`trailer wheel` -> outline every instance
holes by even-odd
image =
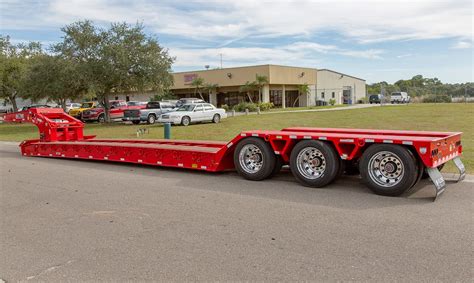
[[[278,174],[281,170],[284,164],[284,162],[281,156],[276,156],[275,159],[275,164],[271,174],[270,173],[270,177],[272,177]]]
[[[259,138],[250,137],[244,139],[237,144],[234,153],[234,164],[237,171],[243,178],[250,180],[259,181],[268,178],[272,173],[275,167],[276,157],[273,151],[267,142]]]
[[[373,192],[380,195],[389,196],[399,196],[407,190],[411,188],[417,180],[418,176],[418,165],[416,159],[408,149],[400,145],[376,144],[369,147],[362,155],[359,167],[362,179]]]
[[[316,187],[322,187],[332,182],[340,171],[341,163],[337,154],[333,147],[327,143],[321,141],[307,140],[299,142],[292,150],[290,158],[290,167],[293,174],[297,180],[305,186]]]

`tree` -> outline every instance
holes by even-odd
[[[16,99],[19,97],[26,97],[24,90],[24,83],[27,72],[32,60],[37,56],[42,53],[41,45],[36,42],[31,42],[27,44],[22,44],[14,45],[10,43],[10,39],[8,36],[4,37],[0,35],[0,46],[1,50],[0,59],[0,97],[5,99],[12,104],[14,111],[18,111]]]
[[[218,84],[209,83],[205,83],[204,86],[204,90],[208,92],[208,96],[210,100],[211,93],[215,91],[216,91],[219,86]]]
[[[66,109],[66,100],[75,100],[87,92],[87,85],[83,76],[78,67],[78,63],[58,56],[46,55],[42,55],[34,60],[27,75],[24,83],[25,91],[25,96],[33,100],[37,100],[45,98],[49,100],[54,101]]]
[[[299,100],[301,95],[306,95],[306,96],[310,93],[310,89],[308,85],[305,82],[305,84],[297,86],[298,92],[299,94],[296,100],[294,101],[293,106],[294,108],[296,105],[296,104]]]
[[[98,28],[90,21],[85,20],[73,23],[62,28],[64,34],[62,42],[54,46],[53,50],[63,57],[78,63],[80,69],[87,76],[88,89],[96,94],[103,103],[105,109],[106,121],[110,121],[109,109],[110,111],[109,99],[110,95],[117,92],[150,90],[160,91],[168,89],[172,85],[171,66],[174,59],[168,55],[167,50],[161,47],[156,38],[147,36],[144,32],[144,28],[141,24],[131,25],[124,23],[112,23],[108,29]]]
[[[192,80],[191,85],[194,86],[195,90],[194,91],[194,95],[199,94],[200,98],[204,100],[203,96],[202,95],[202,90],[204,86],[204,79],[199,77],[197,77]]]
[[[245,92],[247,95],[249,99],[250,103],[253,103],[253,101],[250,94],[254,91],[257,87],[255,82],[251,82],[247,81],[247,82],[239,88],[240,92]]]
[[[262,90],[265,85],[269,83],[268,78],[266,76],[257,74],[256,75],[255,85],[257,86],[259,93],[259,102],[263,101],[262,100]]]
[[[173,100],[178,98],[169,90],[167,88],[166,90],[162,90],[157,93],[153,96],[149,98],[149,101],[156,101],[169,100]]]

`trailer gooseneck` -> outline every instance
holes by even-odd
[[[66,114],[60,109],[30,109],[26,111],[7,114],[4,121],[33,123],[39,128],[40,139],[24,140],[20,145],[22,154],[26,156],[34,156],[76,159],[102,160],[201,170],[214,172],[234,169],[243,177],[250,180],[262,180],[277,174],[283,165],[289,165],[292,173],[299,182],[306,186],[321,187],[328,185],[347,170],[357,168],[363,180],[370,189],[377,194],[389,196],[397,196],[412,188],[424,175],[428,175],[434,183],[436,191],[435,199],[444,192],[446,184],[438,169],[452,159],[459,171],[459,182],[465,177],[465,169],[460,158],[462,149],[460,132],[439,132],[313,128],[288,128],[278,131],[257,130],[253,131],[243,131],[229,142],[176,140],[143,140],[95,139],[95,136],[84,136],[82,122]]]

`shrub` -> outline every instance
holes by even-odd
[[[452,101],[452,100],[451,96],[445,95],[431,95],[423,97],[423,103],[451,103]]]
[[[246,108],[247,109],[251,112],[253,112],[257,111],[257,105],[254,103],[242,102],[234,106],[233,110],[240,112],[244,112]]]
[[[270,102],[261,102],[263,103],[258,103],[257,105],[260,109],[262,111],[266,111],[271,109],[274,108],[274,104]]]
[[[222,104],[220,108],[224,109],[227,113],[230,109],[230,107],[228,105],[224,104],[223,105]]]
[[[330,99],[329,102],[330,105],[333,106],[335,105],[336,101],[335,99]]]
[[[359,99],[358,103],[361,104],[367,104],[368,102],[368,98],[367,97],[363,97]]]

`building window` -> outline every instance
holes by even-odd
[[[321,92],[321,96],[323,100],[325,97],[325,92]]]
[[[270,90],[270,102],[271,102],[277,107],[281,107],[282,105],[282,90]]]
[[[335,92],[332,92],[332,98],[335,98]]]

